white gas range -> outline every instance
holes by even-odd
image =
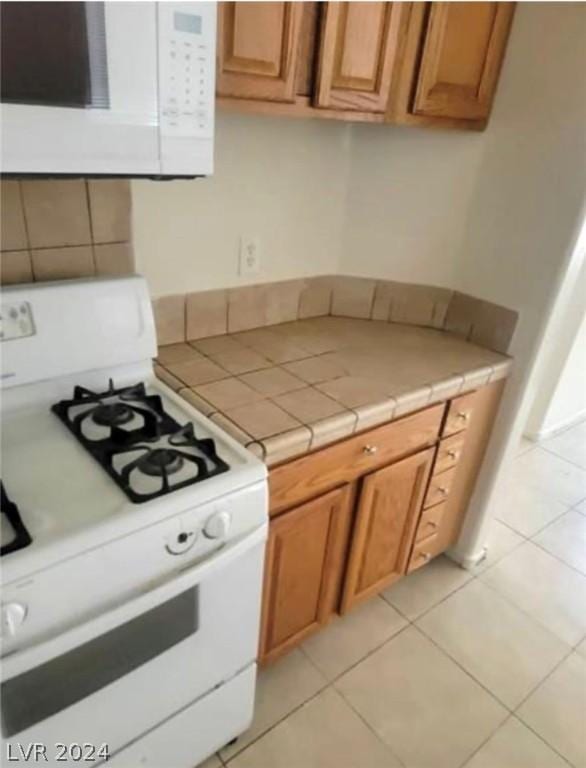
[[[0,561],[2,594],[2,761],[10,756],[24,762],[24,751],[40,743],[50,764],[80,763],[79,755],[125,767],[190,768],[246,729],[252,717],[267,511],[266,467],[153,376],[151,360],[156,351],[154,326],[146,283],[138,277],[111,280],[73,281],[4,289],[2,297],[2,556]]]

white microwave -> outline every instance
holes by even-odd
[[[195,177],[213,173],[216,12],[216,2],[106,2],[2,2],[1,33],[1,169],[2,175]]]

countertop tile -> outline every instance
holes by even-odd
[[[162,366],[193,360],[199,360],[204,359],[202,355],[196,351],[193,347],[186,343],[180,342],[181,343],[170,344],[160,348],[158,352],[157,360]]]
[[[300,422],[273,403],[265,400],[243,406],[226,410],[226,415],[254,438],[261,439],[280,434],[301,426]]]
[[[159,369],[173,387],[192,394],[186,397],[197,406],[197,398],[202,398],[202,412],[209,413],[215,409],[229,420],[229,431],[270,464],[293,457],[427,406],[433,402],[441,402],[485,383],[494,376],[500,378],[508,374],[511,366],[510,358],[468,342],[457,336],[440,330],[358,318],[321,316],[162,347],[159,353]],[[443,289],[437,293],[420,292],[426,314],[433,301],[436,308],[446,300]],[[367,294],[376,300],[373,281],[364,281],[355,300],[363,300]],[[392,297],[393,284],[377,285],[379,303],[385,291]],[[276,366],[276,359],[285,361]]]
[[[312,435],[310,428],[306,426],[299,426],[297,428],[263,439],[264,459],[269,466],[288,459],[305,452],[309,449]]]
[[[307,387],[274,398],[274,402],[293,416],[305,424],[310,424],[314,422],[334,415],[343,410],[342,406],[338,403],[315,389]]]
[[[225,412],[230,409],[260,401],[264,398],[259,392],[238,379],[233,377],[195,387],[195,392],[216,407],[217,409]]]
[[[310,384],[315,384],[320,383],[340,377],[347,374],[347,371],[341,363],[323,356],[315,356],[300,360],[287,363],[283,366],[296,376]]]
[[[165,366],[167,370],[186,384],[191,387],[225,378],[229,376],[228,372],[210,360],[203,358],[202,359],[190,360]]]
[[[350,435],[357,429],[357,414],[353,411],[343,411],[327,418],[313,422],[310,426],[312,437],[310,446],[312,450],[327,444],[334,442]]]
[[[377,380],[359,376],[345,376],[334,380],[317,385],[318,389],[344,405],[351,408],[368,404],[387,398],[388,392],[383,382]]]
[[[285,369],[278,366],[241,375],[240,380],[267,397],[273,397],[302,388],[306,386],[304,382]]]

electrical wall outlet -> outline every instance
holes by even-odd
[[[239,273],[241,276],[250,275],[257,275],[260,271],[261,266],[260,251],[260,239],[256,237],[241,236],[240,241],[239,268]]]

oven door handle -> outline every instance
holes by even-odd
[[[191,588],[228,565],[267,538],[268,525],[265,523],[229,545],[215,550],[204,559],[178,572],[159,585],[81,624],[41,642],[5,656],[2,660],[3,679],[7,680],[28,670],[34,668],[124,624]]]

